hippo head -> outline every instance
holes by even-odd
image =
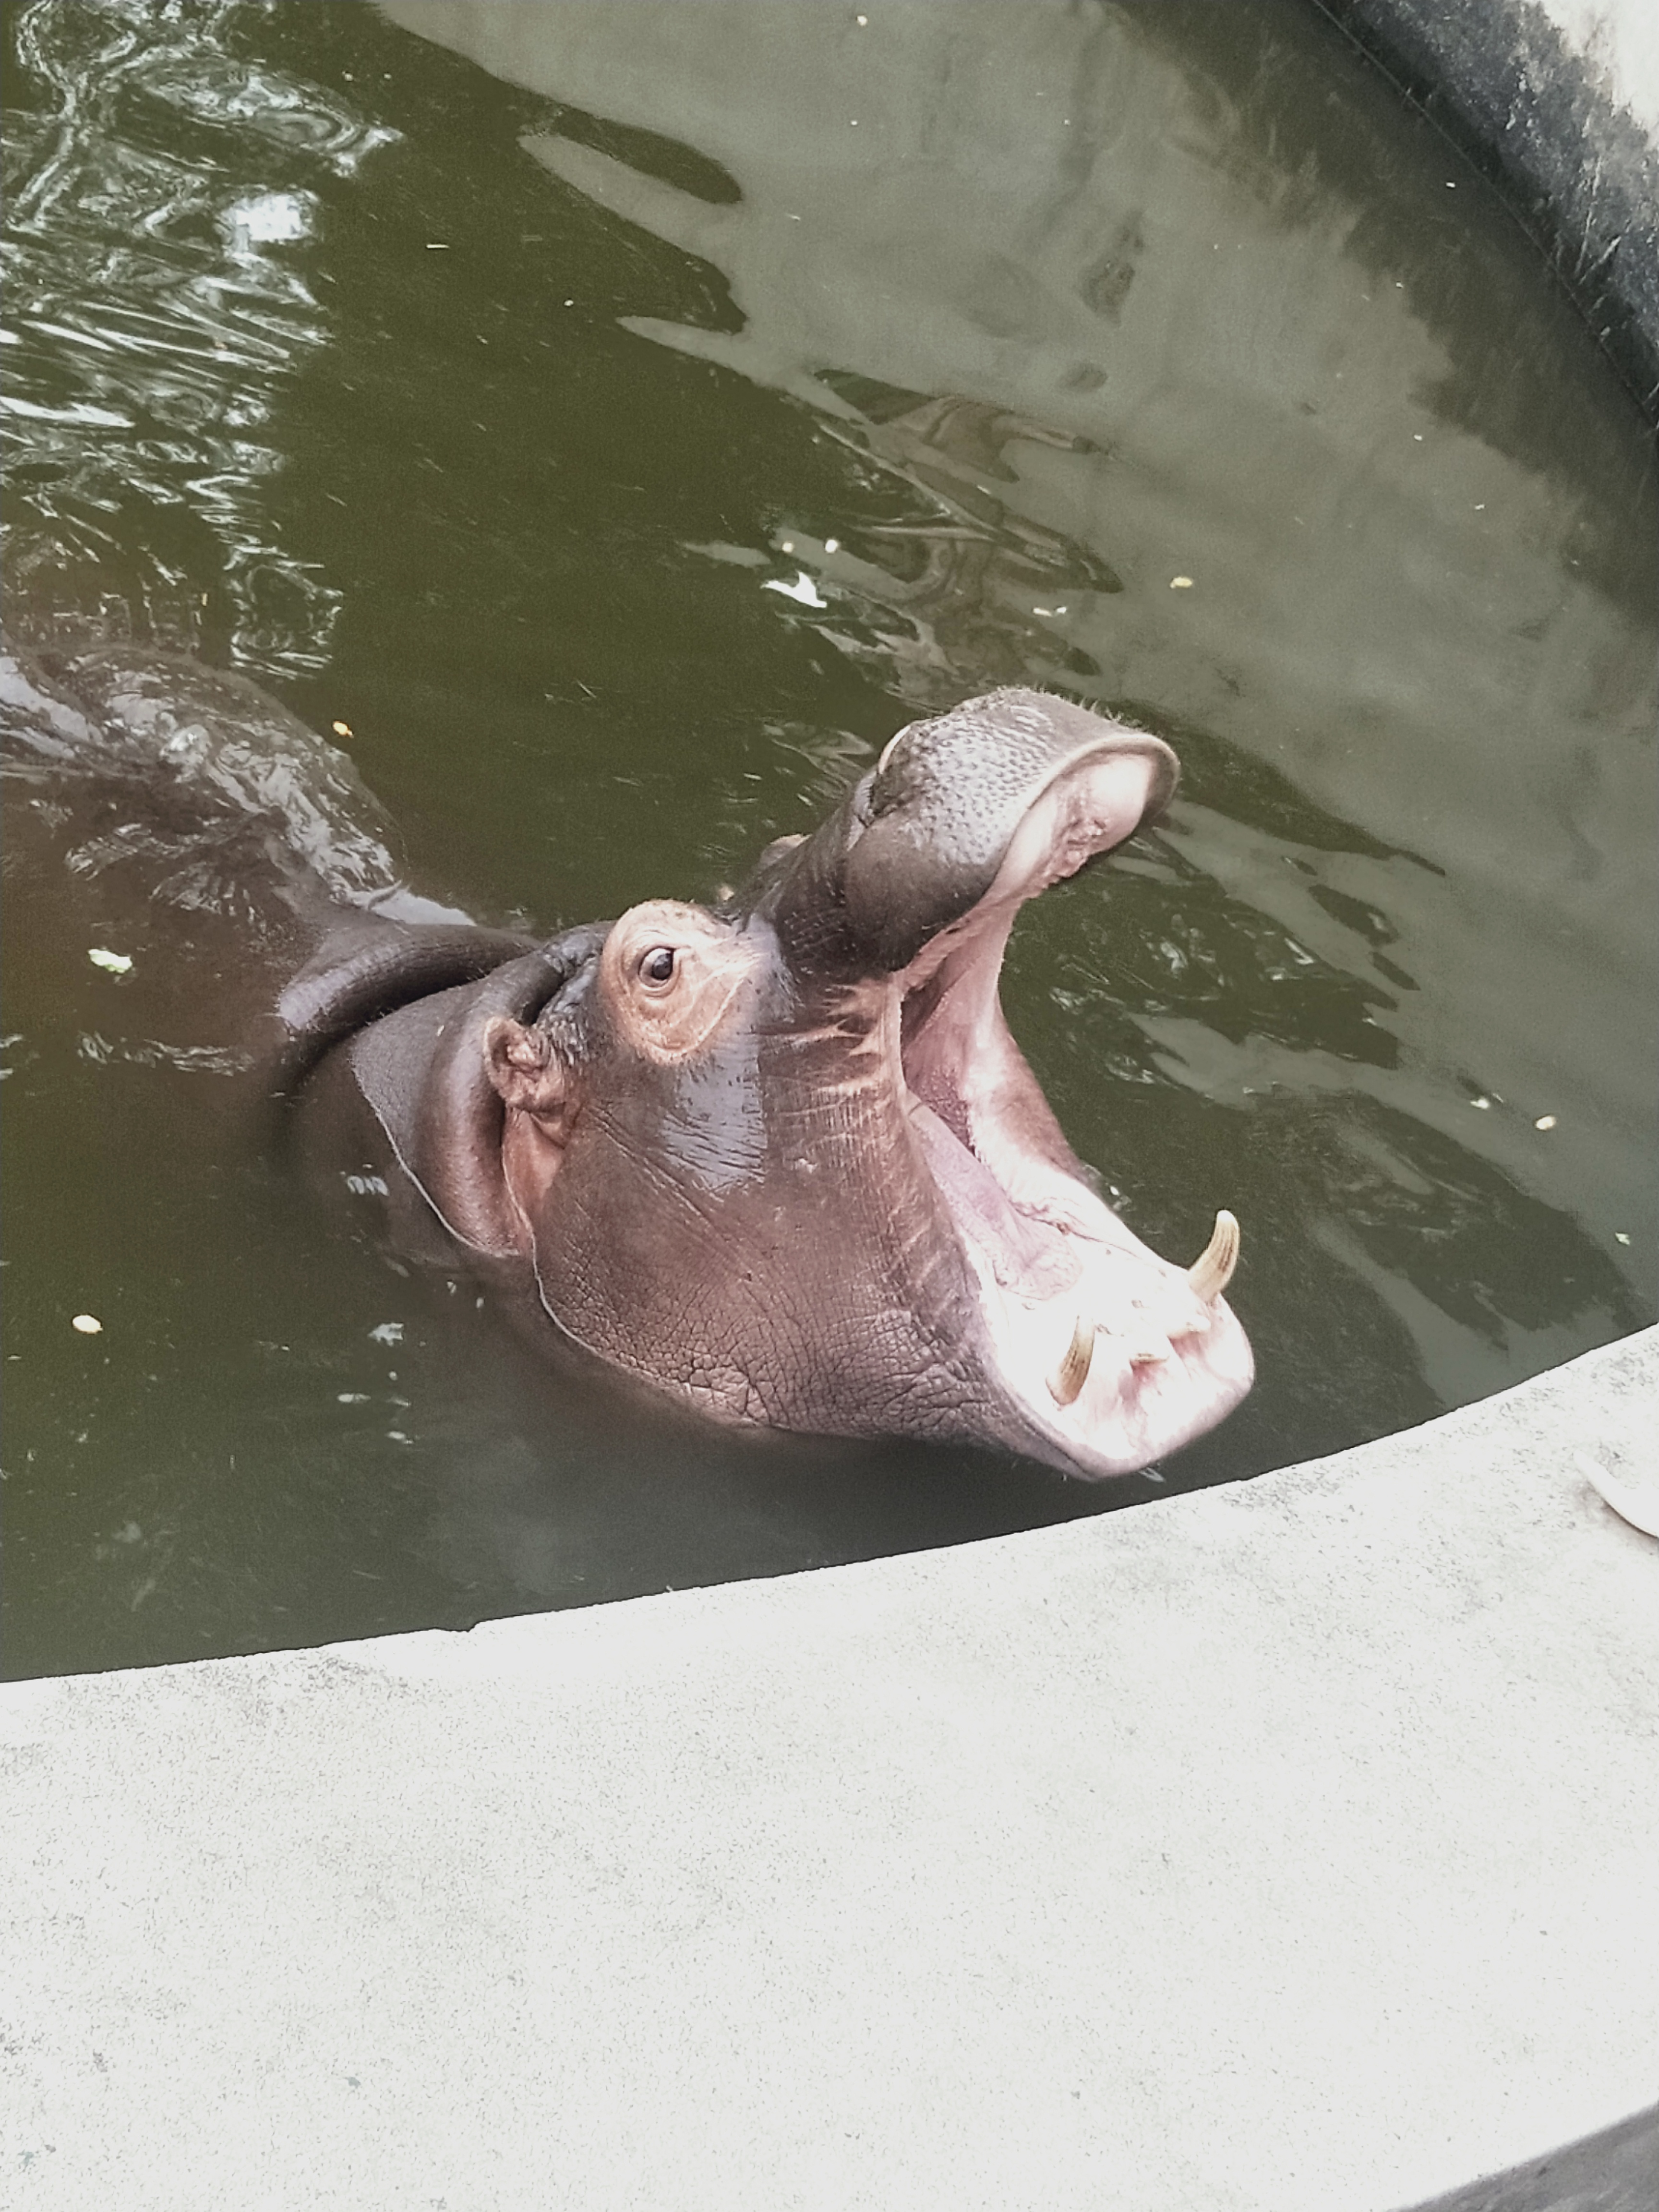
[[[1003,951],[1019,905],[1127,836],[1170,799],[1177,763],[1162,741],[1045,694],[1006,690],[905,729],[817,833],[769,847],[745,891],[717,910],[656,899],[553,947],[535,1008],[492,1012],[488,987],[471,1011],[463,1073],[485,1100],[446,1140],[466,1146],[472,1241],[528,1257],[542,1304],[560,1328],[605,1359],[725,1419],[813,1431],[901,1434],[1012,1448],[1085,1477],[1130,1472],[1208,1429],[1244,1395],[1253,1375],[1247,1339],[1220,1294],[1237,1257],[1237,1227],[1225,1213],[1196,1266],[1172,1267],[1142,1244],[1103,1203],[1069,1146],[1005,1023],[997,991]]]

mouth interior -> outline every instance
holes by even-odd
[[[1073,763],[1039,795],[1015,834],[993,886],[964,918],[936,936],[893,985],[900,1095],[920,1150],[975,1277],[992,1357],[1010,1394],[1074,1464],[1097,1474],[1127,1471],[1206,1427],[1249,1385],[1248,1352],[1234,1356],[1243,1338],[1225,1307],[1198,1294],[1186,1272],[1166,1262],[1134,1237],[1092,1188],[1003,1019],[998,987],[1004,953],[1018,907],[1125,836],[1140,818],[1146,763],[1120,751]]]

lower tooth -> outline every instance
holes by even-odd
[[[1072,1405],[1080,1394],[1089,1373],[1094,1351],[1095,1332],[1093,1327],[1079,1317],[1075,1321],[1072,1340],[1056,1370],[1049,1378],[1048,1387],[1056,1403],[1063,1407]]]

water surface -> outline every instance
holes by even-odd
[[[1027,912],[1009,962],[1008,1014],[1069,1133],[1149,1242],[1186,1257],[1226,1203],[1246,1228],[1237,1303],[1258,1349],[1258,1389],[1225,1427],[1150,1475],[1100,1489],[974,1453],[720,1437],[549,1376],[520,1352],[463,1280],[388,1249],[373,1193],[311,1189],[250,1139],[178,945],[179,893],[118,865],[49,793],[14,798],[8,847],[6,1500],[9,1671],[121,1665],[476,1619],[979,1536],[1244,1475],[1426,1419],[1653,1318],[1655,475],[1637,411],[1501,207],[1313,13],[1291,5],[77,5],[10,10],[8,617],[30,633],[100,623],[246,668],[347,749],[402,832],[407,881],[480,916],[553,927],[656,895],[708,897],[774,835],[805,827],[905,718],[1005,681],[1046,684],[1169,735],[1187,775],[1170,824]],[[185,915],[203,958],[235,963],[235,915]],[[134,957],[124,977],[87,962],[98,945]]]

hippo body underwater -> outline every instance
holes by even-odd
[[[740,892],[714,909],[662,899],[538,944],[410,897],[363,822],[374,808],[347,762],[244,679],[131,653],[24,664],[26,743],[72,751],[93,725],[118,760],[161,759],[199,812],[234,817],[277,884],[289,944],[313,948],[278,996],[264,1084],[294,1097],[316,1092],[379,1124],[422,1212],[558,1337],[717,1419],[797,1431],[921,1437],[1011,1449],[1085,1478],[1129,1473],[1208,1430],[1246,1395],[1253,1373],[1245,1334],[1221,1295],[1238,1254],[1230,1214],[1190,1270],[1163,1261],[1119,1222],[1070,1148],[1003,1019],[997,988],[1004,950],[1019,905],[1123,839],[1169,802],[1178,769],[1163,741],[1043,693],[1004,690],[900,731],[840,806],[811,836],[777,840]]]

